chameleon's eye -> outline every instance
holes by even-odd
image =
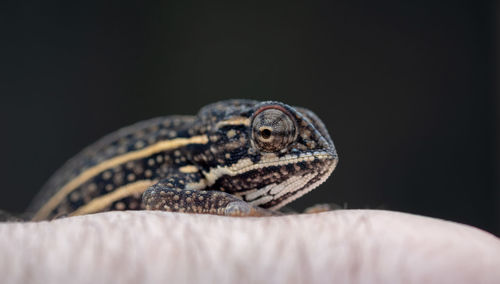
[[[296,124],[286,110],[280,107],[267,107],[257,112],[252,122],[252,138],[255,144],[259,148],[263,151],[268,152],[278,151],[284,148],[296,139]]]

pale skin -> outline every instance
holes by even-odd
[[[7,283],[256,283],[498,283],[500,276],[500,239],[490,234],[469,226],[421,216],[381,210],[339,210],[325,213],[253,218],[236,218],[208,215],[145,211],[111,212],[66,218],[48,222],[0,223],[0,282]]]

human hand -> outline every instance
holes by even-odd
[[[0,224],[0,283],[7,283],[387,283],[500,283],[500,240],[491,234],[469,226],[427,217],[388,211],[370,210],[339,210],[317,214],[304,214],[276,217],[242,218],[146,211],[111,212],[61,219],[49,222],[7,223]]]

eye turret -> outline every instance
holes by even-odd
[[[277,106],[268,106],[257,110],[252,121],[252,139],[254,143],[261,151],[268,152],[272,152],[279,151],[285,148],[297,138],[297,128],[295,120],[291,116],[283,107]]]

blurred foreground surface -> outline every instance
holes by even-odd
[[[262,218],[240,218],[141,211],[131,212],[113,212],[62,219],[50,222],[28,223],[0,223],[0,283],[256,283],[494,283],[500,279],[500,240],[492,235],[472,227],[441,220],[395,212],[371,210],[339,210],[325,213]]]

